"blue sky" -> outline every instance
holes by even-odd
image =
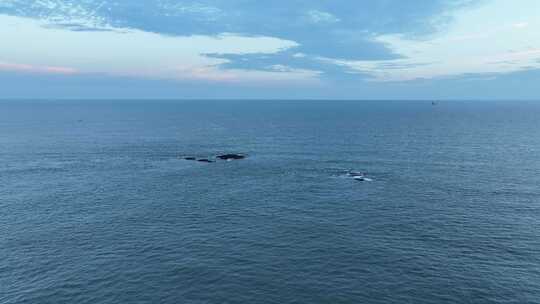
[[[380,0],[376,1],[326,0],[251,1],[241,0],[145,0],[0,0],[0,98],[271,98],[411,99],[540,99],[540,30],[540,0]]]

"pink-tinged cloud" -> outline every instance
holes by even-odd
[[[27,73],[50,74],[58,74],[69,75],[78,73],[79,72],[75,69],[67,67],[51,66],[39,66],[26,64],[10,63],[4,62],[0,62],[0,71],[10,71]]]

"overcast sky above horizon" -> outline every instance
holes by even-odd
[[[249,1],[241,0],[154,0],[142,1],[120,0],[0,0],[0,98],[260,98],[421,99],[539,99],[540,65],[540,0],[382,0],[376,1],[328,0]]]

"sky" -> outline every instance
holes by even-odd
[[[540,99],[540,0],[379,0],[375,1],[325,0],[248,1],[242,0],[0,0],[0,98],[167,98],[190,99],[198,98],[293,99]]]

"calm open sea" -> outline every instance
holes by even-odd
[[[25,303],[462,303],[540,303],[540,103],[522,102],[422,102],[264,101],[4,101],[0,102],[0,304]],[[223,152],[248,153],[246,160],[205,163],[182,160],[182,156],[212,157]],[[346,176],[347,169],[365,172],[372,182],[359,182]]]

